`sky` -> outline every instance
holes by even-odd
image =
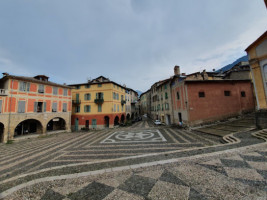
[[[217,69],[233,62],[240,57],[246,54],[245,49],[262,34],[267,30],[267,11],[263,0],[149,0],[4,0],[0,0],[0,72],[7,72],[14,75],[29,76],[44,74],[50,77],[50,81],[69,84],[82,83],[102,75],[120,84],[124,84],[128,87],[145,92],[157,81],[168,78],[173,75],[173,69],[175,65],[179,65],[182,72],[187,74],[199,71]]]

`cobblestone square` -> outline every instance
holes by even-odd
[[[220,136],[216,135],[216,128],[222,126],[205,127],[205,131],[215,130],[213,134],[204,133],[200,130],[188,130],[165,126],[155,126],[150,120],[139,122],[130,127],[75,133],[64,133],[17,141],[9,145],[0,144],[0,198],[11,199],[99,199],[201,199],[222,199],[230,197],[234,199],[266,197],[266,167],[267,163],[266,152],[266,140],[260,139],[265,137],[267,131],[258,131],[250,125],[243,124],[243,131],[237,132],[235,128],[228,135]],[[232,122],[223,124],[229,128]],[[214,181],[215,186],[211,185],[210,180]],[[230,188],[224,188],[225,183]],[[235,193],[237,189],[241,193]],[[236,121],[241,124],[242,120]],[[100,188],[105,189],[102,193]],[[224,190],[229,191],[226,195]],[[180,191],[178,195],[176,189]]]

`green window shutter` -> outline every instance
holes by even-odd
[[[38,112],[37,111],[38,102],[34,102],[34,112]]]
[[[46,112],[46,102],[44,102],[44,112]]]

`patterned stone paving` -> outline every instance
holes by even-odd
[[[87,199],[98,200],[102,199],[107,200],[117,199],[119,200],[134,199],[138,200],[145,199],[188,199],[192,200],[197,199],[266,199],[267,191],[267,181],[266,177],[267,155],[266,144],[258,149],[229,154],[225,154],[218,156],[213,156],[203,159],[197,159],[182,162],[135,169],[116,172],[107,173],[75,179],[52,181],[38,184],[24,188],[7,197],[6,199],[66,199]]]
[[[226,146],[221,143],[221,137],[206,134],[195,131],[191,131],[162,126],[156,126],[150,121],[141,121],[130,127],[89,132],[71,134],[67,133],[17,142],[11,145],[0,145],[0,193],[17,185],[43,177],[77,173],[97,170],[110,167],[115,167],[167,159],[190,156],[207,153],[259,143],[264,141],[253,137],[249,132],[236,135],[241,139],[241,143]],[[112,178],[103,178],[99,180],[92,177],[73,180],[75,184],[71,184],[72,180],[56,181],[60,186],[38,189],[39,185],[46,185],[46,183],[39,183],[32,187],[32,190],[22,189],[13,195],[19,195],[17,199],[122,199],[163,199],[164,195],[167,199],[193,199],[206,198],[198,187],[194,187],[177,175],[177,171],[171,171],[175,168],[161,167],[147,170],[131,170],[125,174],[120,172],[116,178],[115,173],[107,174]],[[202,163],[195,163],[185,168],[192,167],[224,176],[232,180],[241,182],[244,186],[258,184],[262,189],[266,176],[266,151],[256,151],[249,154],[236,155],[232,158],[225,157]],[[66,183],[71,182],[66,188]],[[166,190],[158,190],[165,187]],[[177,164],[176,169],[181,166]],[[245,171],[240,171],[241,167]],[[33,193],[36,189],[37,194]],[[177,192],[179,191],[179,198]]]

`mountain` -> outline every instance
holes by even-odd
[[[136,91],[138,94],[139,97],[143,92],[139,90],[136,90]]]
[[[219,72],[221,70],[224,72],[230,69],[235,65],[240,62],[247,62],[248,60],[248,56],[246,55],[242,57],[241,57],[235,61],[231,64],[229,64],[216,71],[217,72]]]

